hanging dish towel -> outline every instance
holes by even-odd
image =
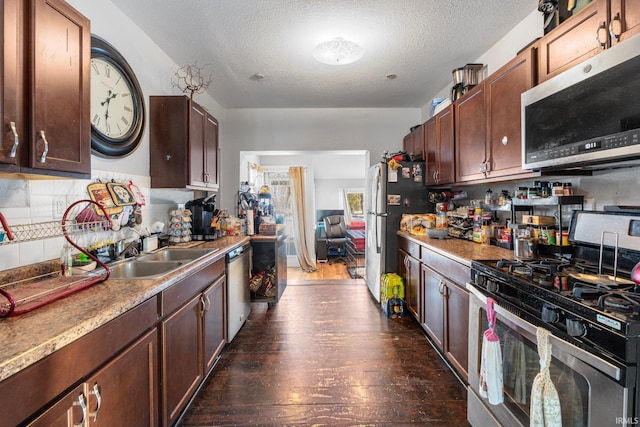
[[[495,332],[496,316],[494,306],[495,302],[492,298],[487,298],[486,307],[489,328],[484,332],[482,346],[480,375],[479,392],[480,396],[487,398],[490,404],[495,405],[503,404],[503,372],[501,348],[499,338]]]
[[[557,391],[551,380],[549,369],[551,361],[552,346],[548,343],[549,331],[543,328],[537,328],[537,343],[541,369],[534,379],[532,386],[530,412],[530,427],[561,427],[562,424],[560,403]]]

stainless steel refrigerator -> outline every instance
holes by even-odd
[[[424,184],[425,162],[406,162],[400,161],[401,166],[396,171],[385,163],[379,163],[370,167],[367,174],[367,187],[365,195],[366,227],[365,280],[374,298],[380,302],[380,277],[382,273],[398,272],[398,238],[397,233],[402,215],[408,213],[424,213],[433,212],[434,206],[427,200],[427,190]]]

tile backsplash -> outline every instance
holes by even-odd
[[[127,174],[119,174],[108,171],[92,170],[93,180],[68,179],[23,180],[15,179],[0,179],[0,211],[5,217],[9,226],[40,223],[61,220],[65,208],[77,200],[88,199],[87,186],[98,179],[106,183],[112,180],[127,183],[131,180],[140,188],[146,200],[146,205],[142,207],[143,228],[159,221],[166,224],[168,220],[168,212],[175,207],[177,203],[184,203],[193,198],[193,192],[184,190],[150,190],[150,177]],[[0,246],[0,271],[30,264],[58,258],[64,242],[63,236],[19,243],[3,242]],[[115,237],[124,238],[135,235],[130,228],[126,227]]]

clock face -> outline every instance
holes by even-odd
[[[109,43],[97,36],[91,35],[91,66],[90,70],[91,90],[91,147],[94,154],[106,157],[120,157],[127,156],[135,150],[141,141],[144,130],[145,118],[145,111],[142,91],[133,71],[123,56]]]
[[[122,139],[131,131],[134,124],[134,96],[132,87],[127,78],[115,64],[102,58],[91,58],[91,104],[92,124],[95,130],[107,137],[115,140]]]

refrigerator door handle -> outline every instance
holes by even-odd
[[[381,182],[381,170],[379,167],[376,177],[375,193],[374,202],[375,203],[373,207],[374,211],[374,214],[376,218],[374,221],[375,226],[374,233],[376,237],[376,249],[378,254],[382,253],[381,252],[381,247],[380,240],[378,236],[378,222],[377,218],[381,214],[377,211],[379,204],[379,197]]]

